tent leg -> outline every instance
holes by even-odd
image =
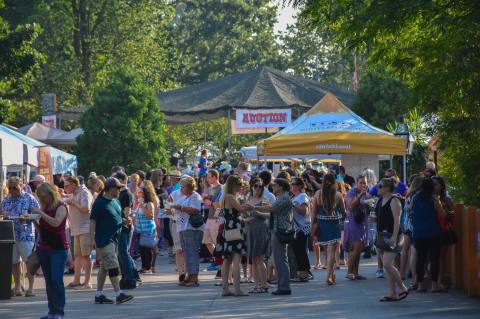
[[[3,196],[3,183],[4,179],[3,172],[3,162],[2,145],[2,139],[0,139],[0,201],[2,201],[4,197]]]
[[[403,155],[403,179],[404,183],[407,183],[407,166],[406,159],[407,159],[406,155]]]
[[[393,168],[393,157],[394,156],[390,155],[390,164],[389,168]]]
[[[227,110],[228,126],[227,144],[228,155],[228,159],[230,159],[230,155],[231,143],[232,135],[231,118],[231,110],[229,109]]]

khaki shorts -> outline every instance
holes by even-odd
[[[216,244],[217,242],[217,238],[220,224],[218,220],[219,219],[207,219],[203,237],[202,242],[204,244]]]
[[[74,236],[74,255],[77,256],[90,256],[92,248],[92,244],[90,234],[79,234],[81,235]]]
[[[34,247],[34,242],[32,241],[15,241],[15,242],[13,246],[12,259],[12,264],[16,264],[20,262],[20,261],[27,262],[28,259],[31,254]]]
[[[96,252],[98,257],[100,261],[100,267],[106,270],[108,270],[112,269],[119,268],[119,265],[117,253],[117,245],[113,243],[109,243],[109,244],[101,248],[96,247]]]

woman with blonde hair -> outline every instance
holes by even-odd
[[[96,199],[98,195],[102,192],[104,188],[104,184],[102,180],[98,178],[96,174],[95,173],[91,173],[86,182],[86,186],[89,190],[94,198],[95,199]]]
[[[66,237],[65,226],[67,218],[67,207],[61,200],[60,194],[50,183],[44,183],[37,188],[36,193],[39,199],[42,209],[32,208],[32,212],[40,215],[40,219],[38,222],[38,229],[40,233],[40,239],[38,245],[38,250],[39,260],[44,276],[46,287],[49,311],[47,318],[61,318],[64,316],[65,298],[65,290],[63,280],[64,269],[67,261],[69,244]]]
[[[179,203],[171,206],[175,210],[176,231],[178,232],[184,257],[187,274],[186,279],[180,284],[186,287],[199,287],[198,277],[200,261],[199,256],[199,251],[203,235],[204,226],[203,221],[203,216],[201,216],[202,198],[196,191],[196,182],[192,177],[187,176],[181,179],[181,191],[184,196],[179,199]],[[202,218],[200,219],[198,215]]]
[[[240,265],[242,255],[246,253],[246,239],[245,226],[240,214],[248,210],[249,206],[240,204],[235,197],[239,193],[242,187],[242,179],[237,175],[230,175],[227,179],[222,192],[222,196],[220,200],[220,206],[224,213],[225,222],[223,231],[219,242],[216,248],[222,252],[222,256],[224,260],[221,271],[222,279],[222,296],[246,296],[249,295],[240,290]],[[229,291],[228,284],[231,265],[233,274],[234,288],[234,292]]]

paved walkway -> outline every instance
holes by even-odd
[[[386,280],[376,279],[374,273],[376,269],[374,262],[362,262],[361,271],[369,280],[350,282],[345,279],[345,269],[337,271],[337,285],[332,287],[326,286],[324,278],[324,270],[314,270],[315,279],[309,283],[292,284],[293,295],[277,297],[268,294],[251,296],[242,298],[220,298],[220,288],[215,286],[214,273],[204,271],[201,275],[201,286],[197,288],[177,287],[173,264],[169,264],[167,257],[158,257],[157,274],[144,276],[144,286],[131,291],[136,296],[133,301],[120,305],[97,305],[93,304],[94,291],[67,291],[67,299],[66,318],[204,318],[212,319],[219,318],[227,319],[254,318],[316,318],[324,316],[329,319],[338,318],[480,318],[480,299],[468,298],[461,292],[455,291],[446,294],[418,293],[411,293],[406,300],[392,303],[379,303],[379,298],[386,294]],[[0,318],[38,318],[47,312],[46,296],[43,289],[44,283],[42,278],[36,278],[37,296],[32,298],[18,297],[8,301],[0,300]],[[113,292],[108,284],[106,295],[113,298]],[[67,285],[73,278],[68,275],[65,279]],[[245,284],[243,290],[249,289],[251,285]]]

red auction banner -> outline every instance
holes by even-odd
[[[236,110],[236,126],[238,129],[271,128],[275,127],[276,128],[285,127],[291,124],[291,109],[257,109],[253,110],[245,109]]]
[[[43,147],[39,147],[38,150],[38,161],[37,174],[42,175],[45,177],[46,181],[53,184],[53,165],[49,146],[45,146]]]

